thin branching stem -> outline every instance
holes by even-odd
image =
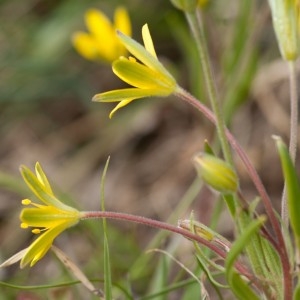
[[[277,247],[280,258],[282,264],[284,285],[284,293],[285,291],[284,299],[287,300],[292,299],[292,280],[291,273],[290,264],[284,239],[281,229],[280,224],[275,214],[271,201],[267,192],[256,170],[244,150],[237,141],[228,129],[225,129],[226,135],[228,141],[236,152],[244,164],[247,171],[261,198],[265,208],[266,212],[271,224],[277,239]],[[178,87],[176,94],[177,96],[191,105],[201,112],[206,118],[216,125],[217,121],[215,116],[213,112],[198,100],[189,93],[180,87]]]

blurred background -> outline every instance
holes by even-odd
[[[43,0],[1,0],[0,5],[0,188],[0,255],[1,261],[27,246],[33,238],[30,232],[19,229],[20,200],[30,195],[19,175],[19,165],[24,164],[33,169],[36,161],[40,162],[54,187],[63,200],[82,210],[98,210],[100,206],[100,179],[107,157],[111,157],[105,185],[106,209],[136,214],[176,223],[179,218],[187,218],[193,209],[196,218],[207,225],[217,198],[206,189],[201,190],[191,161],[192,155],[203,149],[205,138],[214,146],[215,130],[198,112],[174,97],[166,99],[146,99],[135,102],[116,113],[111,121],[108,116],[115,104],[92,103],[91,98],[97,93],[125,86],[112,72],[109,64],[87,61],[74,50],[71,41],[72,32],[85,31],[84,14],[88,8],[99,8],[111,18],[118,4],[126,7],[131,18],[134,38],[141,42],[141,26],[148,23],[160,61],[172,72],[179,83],[202,101],[207,103],[200,64],[183,15],[167,1],[117,0],[103,1]],[[279,162],[271,135],[277,134],[287,139],[289,127],[287,66],[281,61],[272,27],[267,1],[212,0],[202,9],[203,17],[218,90],[228,124],[255,164],[276,206],[281,195],[282,179]],[[157,231],[139,226],[109,221],[109,236],[114,282],[122,281],[130,273],[132,277],[133,295],[145,295],[149,289],[149,283],[155,273],[153,259],[136,267],[137,257],[142,256]],[[77,262],[90,278],[103,278],[101,221],[86,221],[62,234],[55,243]],[[50,253],[33,268],[20,271],[18,265],[0,271],[0,280],[22,285],[53,284],[71,279]],[[0,287],[5,299],[72,299],[94,299],[86,291],[79,288],[81,298],[76,298],[78,286],[38,290],[22,291],[10,288]],[[184,262],[193,262],[192,246],[165,236],[160,238],[157,247],[168,247],[173,239]],[[256,193],[243,167],[236,161],[243,191],[250,201]],[[218,223],[219,232],[230,238],[232,234],[232,225],[225,210]],[[165,298],[154,299],[184,299],[180,288]],[[170,278],[176,274],[174,270],[169,273]]]

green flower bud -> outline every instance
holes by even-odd
[[[199,175],[203,181],[215,190],[222,193],[229,193],[236,192],[238,188],[238,179],[236,173],[230,165],[224,161],[212,155],[205,153],[201,153],[194,156],[194,161],[196,169]]]
[[[198,4],[198,0],[171,0],[171,3],[177,8],[184,11],[185,12],[190,13],[195,11],[196,9]]]
[[[291,61],[295,60],[298,56],[299,48],[298,50],[299,42],[299,9],[297,6],[298,4],[293,0],[269,0],[269,2],[271,9],[273,24],[282,57],[286,60]]]

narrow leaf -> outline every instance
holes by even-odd
[[[286,184],[287,195],[288,211],[289,211],[290,223],[295,235],[296,235],[296,239],[300,239],[300,220],[299,216],[300,208],[300,188],[299,179],[297,175],[296,171],[286,146],[283,142],[280,137],[274,137],[276,140],[277,147],[279,154]]]
[[[109,244],[108,246],[107,231],[106,220],[107,219],[103,218],[103,225],[104,247],[104,277],[105,295],[105,299],[110,300],[112,299],[112,285],[111,272],[110,259]],[[104,212],[105,210],[105,193],[104,188],[106,175],[110,159],[110,157],[108,157],[108,158],[105,165],[104,170],[102,175],[100,188],[101,190],[101,208]]]
[[[248,243],[265,221],[267,219],[264,217],[259,217],[259,218],[251,222],[248,226],[243,232],[241,236],[233,243],[226,259],[225,264],[226,274],[227,280],[232,289],[232,290],[238,299],[247,300],[259,300],[258,296],[255,293],[247,283],[241,278],[240,274],[237,273],[234,268],[234,264],[238,257],[242,252],[245,248]]]

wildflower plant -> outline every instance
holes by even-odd
[[[297,144],[299,140],[297,132],[298,120],[297,109],[297,84],[294,64],[299,52],[299,2],[290,0],[269,0],[275,30],[282,58],[290,63],[291,127],[289,148],[278,135],[270,146],[278,149],[285,185],[283,193],[281,216],[277,214],[268,192],[247,153],[227,127],[211,64],[210,57],[205,35],[205,23],[203,7],[209,5],[208,1],[184,0],[171,0],[172,4],[184,14],[191,31],[201,63],[209,105],[206,105],[183,88],[173,74],[162,63],[157,53],[147,23],[142,28],[143,45],[131,37],[130,21],[125,9],[120,8],[116,10],[114,26],[101,12],[94,10],[87,11],[86,22],[91,34],[77,33],[73,36],[73,43],[78,52],[87,59],[111,61],[114,74],[132,87],[108,91],[102,91],[93,97],[94,102],[119,102],[109,115],[110,119],[115,112],[135,100],[152,97],[164,98],[170,96],[189,104],[215,125],[220,149],[216,145],[205,142],[201,153],[195,154],[193,161],[201,182],[209,186],[227,207],[234,225],[235,236],[231,241],[217,232],[213,222],[207,225],[196,219],[194,211],[189,218],[184,217],[175,224],[120,212],[106,211],[104,204],[104,181],[108,163],[105,168],[101,183],[101,211],[80,211],[64,203],[55,196],[47,178],[39,163],[35,167],[35,174],[28,168],[22,165],[21,172],[24,181],[40,202],[25,199],[21,202],[25,206],[20,213],[21,229],[33,228],[31,232],[38,236],[31,245],[17,253],[0,265],[3,268],[19,261],[22,269],[27,266],[34,267],[51,248],[65,266],[73,271],[85,287],[103,299],[114,299],[113,276],[110,264],[112,258],[109,249],[110,242],[106,221],[110,219],[137,223],[180,235],[194,244],[196,267],[192,271],[170,253],[166,254],[192,277],[192,283],[197,283],[197,291],[189,286],[190,282],[184,278],[167,287],[160,284],[165,280],[163,267],[158,267],[159,274],[159,290],[145,297],[149,299],[159,297],[183,286],[185,299],[210,299],[206,286],[210,284],[220,299],[226,299],[222,294],[222,289],[229,291],[229,297],[243,300],[268,299],[300,299],[300,280],[299,276],[300,250],[300,221],[298,217],[300,209],[300,182],[295,165]],[[75,264],[53,245],[56,237],[72,226],[79,225],[79,221],[88,220],[95,218],[103,219],[103,231],[104,277],[103,292],[95,288]],[[250,199],[244,193],[233,153],[237,156],[244,165],[250,179],[256,189],[257,197]],[[123,288],[125,299],[132,299],[131,289],[127,281]],[[141,268],[145,268],[146,263],[144,259],[136,264]],[[258,202],[262,202],[263,212],[257,209]]]

